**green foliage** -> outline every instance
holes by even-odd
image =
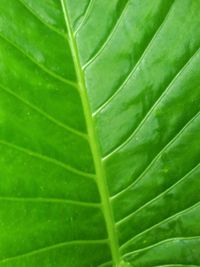
[[[0,0],[0,212],[0,267],[165,267],[200,266],[200,167],[199,163],[200,153],[200,49],[200,0],[14,0]]]

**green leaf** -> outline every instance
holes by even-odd
[[[200,113],[200,0],[111,0],[0,0],[0,212],[0,267],[169,267],[200,266],[200,178]]]

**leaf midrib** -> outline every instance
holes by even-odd
[[[96,180],[98,187],[101,199],[102,209],[104,216],[108,235],[111,252],[112,256],[113,266],[119,266],[120,262],[120,255],[117,235],[116,235],[114,218],[110,200],[106,178],[105,170],[104,168],[100,150],[99,143],[92,115],[88,98],[87,92],[84,75],[79,58],[77,46],[75,38],[72,29],[66,5],[64,1],[65,0],[61,0],[61,3],[65,21],[68,32],[68,39],[71,50],[78,82],[78,85],[84,113],[88,132],[89,142],[94,162],[96,173]]]

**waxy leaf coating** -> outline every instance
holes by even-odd
[[[0,267],[196,267],[200,265],[200,107],[200,0],[36,0],[0,0]]]

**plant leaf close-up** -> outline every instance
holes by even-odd
[[[0,0],[0,267],[194,267],[200,266],[200,117],[200,0]]]

